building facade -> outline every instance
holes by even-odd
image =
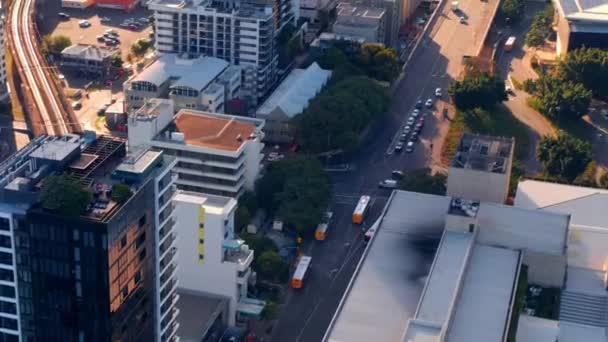
[[[216,57],[243,68],[243,95],[248,101],[254,104],[269,91],[277,78],[278,56],[275,37],[285,25],[294,21],[294,11],[289,0],[276,0],[272,2],[249,1],[213,3],[207,0],[200,0],[193,2],[183,0],[177,3],[167,0],[152,0],[148,6],[155,14],[155,43],[158,53],[173,53],[195,56],[202,55]]]
[[[557,55],[561,55],[565,54],[569,51],[583,47],[592,48],[608,49],[608,12],[605,2],[581,2],[573,0],[555,0],[556,20],[557,37],[556,48]]]
[[[174,102],[175,110],[186,109],[193,109],[202,110],[214,113],[223,113],[226,101],[240,97],[241,81],[241,68],[237,66],[231,66],[224,60],[211,57],[202,57],[190,59],[185,59],[173,54],[165,54],[151,63],[140,73],[129,78],[123,85],[126,101],[127,111],[137,110],[148,100],[152,98],[170,98]]]
[[[151,146],[177,158],[178,164],[174,170],[178,175],[176,182],[179,189],[213,195],[237,197],[247,189],[253,189],[255,182],[261,169],[263,128],[264,124],[263,120],[243,117],[185,110],[179,111],[174,118],[172,106],[169,100],[154,99],[130,116],[128,121],[129,141],[130,146]]]
[[[62,68],[68,69],[72,71],[100,77],[105,77],[110,73],[112,56],[114,55],[114,51],[107,48],[93,45],[81,44],[75,44],[64,49],[61,53],[61,60],[60,64]]]
[[[449,175],[447,185],[447,195],[462,198],[500,203],[504,203],[508,196],[511,171],[515,142],[513,138],[507,138],[469,134],[465,134],[462,138],[455,156],[449,169]]]
[[[368,7],[364,6],[354,5],[342,2],[337,5],[337,17],[333,27],[333,32],[337,35],[345,37],[360,38],[369,43],[379,43],[383,44],[391,38],[386,37],[386,32],[385,10],[381,8]]]
[[[178,233],[177,243],[179,267],[178,271],[179,285],[180,289],[202,293],[207,293],[227,298],[229,303],[228,316],[228,325],[234,326],[239,315],[258,314],[264,306],[255,305],[256,301],[247,297],[247,290],[251,273],[251,263],[253,259],[254,252],[236,236],[234,229],[234,215],[237,204],[235,199],[225,197],[204,195],[188,192],[181,192],[175,197],[176,207],[176,214],[179,219],[176,229]]]
[[[126,152],[126,142],[120,139],[100,136],[87,141],[76,136],[58,137],[39,137],[9,159],[0,172],[3,225],[7,223],[12,237],[14,274],[4,273],[5,279],[16,279],[18,284],[17,290],[3,289],[3,294],[11,297],[19,309],[7,308],[15,317],[5,325],[19,334],[23,341],[99,341],[118,340],[141,341],[173,341],[177,327],[174,321],[177,311],[173,308],[176,293],[160,290],[163,283],[171,281],[155,270],[160,258],[156,247],[159,231],[171,232],[173,221],[159,227],[158,216],[172,216],[171,198],[173,176],[169,173],[176,163],[175,158],[167,157],[161,152],[146,150]],[[81,214],[68,215],[40,200],[40,187],[49,176],[61,174],[73,181],[77,181],[92,193],[91,202]],[[118,189],[119,184],[128,190],[128,195],[119,199],[111,194]],[[157,309],[163,299],[170,302],[165,314]]]

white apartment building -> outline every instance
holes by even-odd
[[[250,277],[252,273],[251,268],[254,252],[241,240],[236,237],[234,230],[234,215],[238,202],[232,198],[217,196],[211,196],[188,192],[180,192],[175,196],[177,224],[177,246],[179,267],[177,273],[179,281],[179,288],[200,293],[206,293],[224,297],[229,299],[228,320],[228,325],[232,326],[236,324],[239,315],[258,315],[263,308],[263,302],[253,299],[247,298],[247,290]]]
[[[185,54],[191,56],[210,56],[222,59],[233,65],[240,65],[243,69],[243,84],[242,88],[245,99],[254,104],[269,91],[277,78],[278,52],[275,46],[275,38],[282,27],[293,20],[294,16],[290,0],[277,0],[268,3],[254,0],[213,3],[209,0],[152,0],[147,6],[155,14],[155,42],[157,51],[162,54],[169,53]]]
[[[123,85],[125,96],[127,111],[140,108],[146,101],[152,98],[169,98],[173,100],[176,110],[185,109],[193,109],[202,110],[214,113],[223,113],[225,101],[240,97],[241,79],[241,68],[237,66],[231,66],[224,60],[211,57],[202,57],[190,59],[181,58],[175,54],[165,54],[148,65],[142,72],[131,77]]]
[[[181,110],[173,117],[173,106],[170,100],[153,99],[128,118],[129,142],[130,146],[145,145],[164,150],[166,154],[177,156],[178,163],[174,170],[178,175],[176,182],[179,189],[207,194],[233,197],[237,197],[246,189],[253,189],[261,167],[263,143],[262,144],[264,120],[189,110]]]
[[[6,43],[5,36],[5,28],[6,21],[4,9],[2,4],[0,4],[0,102],[4,102],[9,100],[9,91],[8,89],[5,56]]]

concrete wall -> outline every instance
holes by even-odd
[[[557,43],[556,52],[558,56],[567,53],[569,44],[570,36],[570,29],[568,21],[560,15],[558,10],[557,16],[556,14],[557,20],[556,30],[557,32]]]
[[[534,284],[550,287],[560,287],[564,284],[567,261],[567,257],[564,255],[553,255],[545,253],[538,253],[527,249],[523,254],[523,264],[528,265],[528,282]]]
[[[504,203],[507,197],[510,178],[510,171],[503,174],[469,169],[450,167],[447,185],[447,195],[460,198],[473,200],[488,201],[498,203]]]
[[[598,270],[608,269],[608,231],[604,229],[585,227],[571,226],[568,242],[568,265],[572,266]]]
[[[261,162],[263,157],[262,152],[264,145],[261,141],[259,137],[254,140],[249,140],[245,147],[245,188],[249,190],[253,190],[261,168]]]
[[[228,320],[230,325],[234,325],[238,300],[237,277],[237,264],[223,261],[223,251],[222,242],[224,238],[224,215],[217,215],[205,210],[204,221],[205,228],[204,249],[204,261],[199,263],[199,240],[198,236],[199,222],[199,204],[180,201],[176,201],[175,215],[177,222],[174,230],[177,234],[176,244],[177,248],[177,264],[178,286],[188,290],[204,292],[229,297],[229,311]]]

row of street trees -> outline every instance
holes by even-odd
[[[539,47],[543,45],[547,36],[552,32],[552,28],[554,15],[554,9],[552,4],[548,4],[545,9],[536,15],[533,20],[531,27],[526,36],[526,45],[533,47]]]
[[[473,67],[471,71],[467,73],[463,80],[452,83],[448,89],[448,93],[455,106],[460,110],[470,110],[476,108],[490,108],[503,101],[507,100],[507,95],[505,89],[505,83],[495,75],[483,72],[478,72],[480,71]]]

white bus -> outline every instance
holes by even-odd
[[[363,221],[369,207],[370,200],[370,196],[364,196],[366,195],[360,197],[360,199],[353,213],[352,218],[353,223],[357,224],[361,224]]]
[[[303,287],[305,279],[309,272],[311,266],[311,262],[312,258],[310,256],[306,256],[302,255],[299,260],[297,267],[293,275],[291,282],[291,286],[295,289],[299,289]]]

